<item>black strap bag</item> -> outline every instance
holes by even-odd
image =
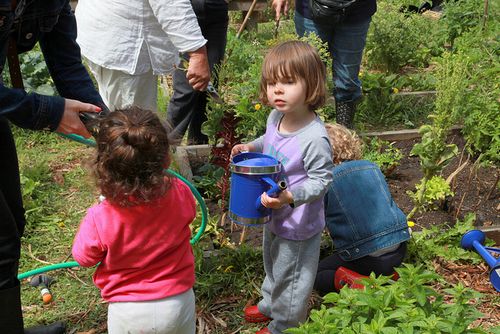
[[[342,22],[344,19],[347,11],[349,7],[358,0],[309,0],[309,4],[311,12],[312,18],[316,22],[323,24],[334,24]]]

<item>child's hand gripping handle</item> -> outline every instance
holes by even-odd
[[[268,177],[263,177],[262,180],[270,185],[271,187],[270,189],[265,192],[271,197],[277,197],[278,194],[282,191],[286,189],[287,189],[287,185],[285,181],[281,180],[276,183],[275,181]],[[258,196],[258,197],[255,204],[257,209],[259,210],[263,210],[266,208],[262,205],[261,200],[261,196]]]

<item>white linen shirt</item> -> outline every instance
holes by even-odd
[[[123,71],[133,75],[142,74],[152,69],[154,74],[165,74],[170,72],[179,61],[179,52],[189,52],[197,50],[207,43],[201,32],[195,15],[189,0],[79,0],[75,13],[77,21],[78,33],[77,41],[80,46],[82,55],[94,63],[108,69]]]

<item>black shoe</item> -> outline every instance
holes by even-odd
[[[66,331],[66,326],[64,322],[59,321],[54,323],[53,324],[44,326],[44,325],[33,327],[28,328],[24,330],[24,334],[64,334]]]
[[[354,117],[356,109],[356,102],[352,101],[340,101],[342,102],[337,102],[335,103],[336,107],[336,122],[350,129],[353,129],[354,123]]]

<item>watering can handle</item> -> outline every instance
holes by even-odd
[[[270,189],[266,191],[267,195],[273,197],[275,196],[287,188],[287,183],[283,180],[282,180],[277,183],[275,181],[268,177],[263,177],[262,180],[270,185],[271,187]],[[266,208],[262,205],[261,200],[261,196],[258,196],[258,197],[255,204],[257,209],[259,210],[263,210]]]

